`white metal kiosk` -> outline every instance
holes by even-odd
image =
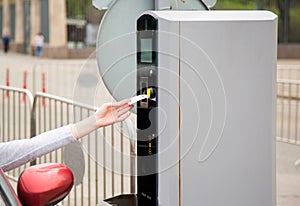
[[[157,121],[149,126],[149,134],[147,134],[147,127],[142,127],[143,131],[140,137],[138,132],[138,141],[150,141],[149,136],[155,124],[156,130],[155,135],[156,143],[151,144],[145,149],[145,153],[155,146],[152,153],[138,157],[138,168],[143,172],[137,174],[149,175],[151,183],[156,179],[150,176],[157,173],[157,187],[158,205],[165,206],[267,206],[276,206],[275,185],[275,113],[276,99],[275,92],[277,48],[277,17],[272,13],[265,11],[150,11],[143,14],[138,20],[137,49],[137,90],[141,93],[149,88],[155,88],[156,106],[148,112],[150,121]],[[141,189],[138,176],[138,198],[153,200],[153,193],[149,195],[145,178],[141,178]],[[138,105],[138,123],[139,121],[139,109],[145,109],[145,105],[151,105],[151,100],[148,104],[142,103]],[[156,75],[154,83],[147,82],[151,76]],[[139,29],[139,24],[144,24],[143,29]],[[156,205],[152,202],[141,205]],[[140,119],[142,125],[145,117]]]

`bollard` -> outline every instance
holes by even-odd
[[[42,92],[45,93],[46,93],[46,85],[45,80],[46,82],[46,76],[44,71],[42,74]],[[41,100],[41,106],[44,107],[45,105],[45,101],[43,97]]]
[[[27,77],[28,75],[27,70],[24,70],[23,75],[23,89],[27,89]],[[26,100],[26,96],[27,95],[23,94],[22,98],[22,102],[23,104]]]
[[[9,82],[10,76],[9,78],[10,74],[9,75],[10,71],[8,67],[6,69],[6,86],[10,87],[8,86],[10,86],[10,80]],[[5,98],[8,98],[9,96],[9,92],[7,89],[5,96]]]

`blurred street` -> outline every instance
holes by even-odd
[[[17,53],[10,53],[4,54],[1,50],[0,55],[1,68],[0,66],[0,85],[6,85],[7,69],[9,70],[9,83],[11,87],[23,88],[25,83],[27,89],[31,91],[34,95],[37,92],[43,92],[43,90],[47,93],[81,102],[92,105],[98,106],[105,102],[113,100],[103,84],[99,74],[96,60],[94,56],[89,59],[75,59],[70,60],[66,59],[60,60],[54,59],[40,58],[29,55],[24,55]],[[24,80],[24,72],[27,72],[27,78]]]

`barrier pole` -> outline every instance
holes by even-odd
[[[23,75],[23,89],[27,89],[27,79],[28,75],[27,70],[24,70]],[[26,100],[26,96],[27,95],[23,94],[22,100],[23,104]]]
[[[8,86],[10,86],[10,71],[8,67],[6,69],[6,86],[10,87]],[[5,98],[8,98],[9,96],[9,90],[7,90],[5,94]]]
[[[46,85],[45,80],[46,82],[46,76],[44,71],[42,74],[42,93],[46,93]],[[41,100],[41,106],[44,107],[45,105],[45,101],[44,96]]]

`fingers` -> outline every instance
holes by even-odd
[[[122,107],[117,110],[117,115],[120,116],[121,116],[132,109],[134,106],[132,105],[128,105],[128,103],[126,107]]]
[[[117,108],[124,107],[128,106],[128,104],[130,101],[130,99],[125,99],[121,101],[114,104],[112,105]]]
[[[130,102],[130,99],[126,99],[124,100],[123,100],[113,105],[112,107],[117,111],[118,115],[118,116],[122,115],[133,108],[135,106],[127,104]]]
[[[110,110],[119,111],[117,110],[122,110],[122,109],[130,107],[132,105],[127,104],[130,102],[130,99],[126,99],[119,102],[115,103],[106,103],[102,104],[100,108],[98,108],[98,110],[102,110],[101,109],[106,111]],[[133,107],[129,108],[132,109],[132,108]]]
[[[131,115],[130,110],[135,106],[133,105],[129,105],[130,99],[126,99],[124,100],[123,100],[119,102],[115,105],[117,107],[116,111],[117,109],[117,113],[118,119],[117,117],[117,122],[119,122],[123,121]]]
[[[117,122],[119,122],[123,121],[129,117],[131,113],[129,112],[126,113],[118,118]]]
[[[119,102],[113,104],[111,103],[106,103],[101,106],[96,112],[98,114],[98,118],[102,119],[102,122],[112,122],[108,124],[108,125],[125,120],[127,118],[130,116],[130,112],[129,111],[135,106],[133,105],[129,105],[130,99],[126,99]]]

